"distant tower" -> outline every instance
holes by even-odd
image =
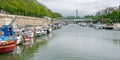
[[[119,8],[120,10],[120,6],[119,4]]]
[[[78,10],[76,10],[76,19],[78,16]]]

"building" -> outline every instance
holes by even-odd
[[[104,9],[100,10],[100,11],[96,13],[96,16],[100,16],[105,14],[105,9]]]
[[[97,11],[96,16],[99,16],[101,14],[98,12]]]
[[[113,12],[113,11],[118,9],[118,7],[110,7],[105,9],[105,14],[108,14]]]
[[[118,7],[108,7],[110,8],[103,9],[96,13],[96,17],[97,16],[105,15],[111,13],[115,10],[118,10],[120,7],[120,5],[118,9]]]

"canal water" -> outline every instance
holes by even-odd
[[[81,27],[75,24],[70,24],[66,26],[65,26],[60,29],[56,30],[54,30],[52,34],[51,34],[36,38],[36,40],[31,40],[31,42],[30,43],[23,46],[16,46],[14,52],[5,54],[0,54],[0,60],[120,60],[120,31],[106,30],[102,30],[104,29],[99,30],[87,27]]]

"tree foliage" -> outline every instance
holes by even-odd
[[[85,18],[96,19],[98,19],[98,16],[88,15],[86,15]]]
[[[58,13],[53,12],[49,9],[43,5],[39,5],[34,1],[36,0],[0,0],[0,10],[2,10],[6,12],[6,13],[18,15],[32,16],[39,17],[50,16],[48,17],[55,18],[63,16],[62,15]]]
[[[116,23],[120,23],[120,10],[116,10],[111,13],[99,16],[88,15],[84,17],[87,18],[96,19],[96,21],[102,21],[102,23],[108,23],[106,24]]]
[[[101,17],[106,18],[104,19],[108,20],[113,23],[120,23],[120,10],[115,10],[117,11],[113,11],[113,12],[106,15],[102,15]]]

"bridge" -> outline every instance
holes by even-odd
[[[81,18],[83,19],[64,19],[60,18],[62,19],[51,19],[53,20],[57,20],[55,21],[61,20],[66,21],[68,23],[76,23],[81,22],[92,23],[96,21],[95,19]]]

